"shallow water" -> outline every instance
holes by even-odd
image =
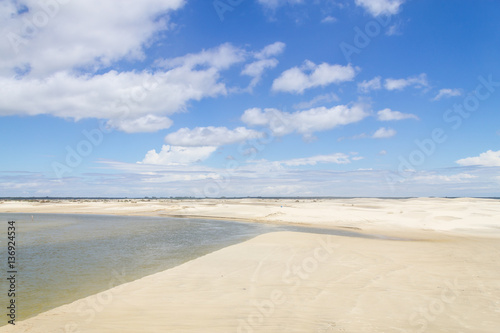
[[[267,232],[286,230],[319,233],[327,233],[355,237],[370,237],[353,232],[289,226],[282,226],[214,220],[96,215],[46,214],[13,214],[1,213],[0,218],[3,226],[0,230],[0,247],[7,248],[7,221],[16,220],[16,259],[17,263],[16,296],[16,320],[22,320],[53,308],[133,280],[168,269],[227,246],[241,242]],[[0,286],[1,304],[7,305],[9,300],[7,296],[8,285],[6,279],[2,279]],[[7,254],[4,249],[2,256],[4,275],[7,271]],[[4,325],[7,321],[1,321],[0,326]]]

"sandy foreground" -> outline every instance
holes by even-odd
[[[392,236],[392,239],[373,239],[291,232],[278,232],[262,235],[243,243],[225,248],[168,270],[134,281],[51,310],[17,324],[0,327],[1,332],[365,332],[500,332],[500,201],[485,199],[425,199],[401,200],[377,199],[263,200],[255,199],[207,200],[164,200],[27,202],[5,201],[0,204],[0,212],[107,214],[199,217],[274,223],[292,223],[337,228],[355,228],[358,232]]]

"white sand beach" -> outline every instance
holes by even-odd
[[[296,232],[278,232],[262,235],[248,241],[219,250],[176,267],[108,290],[51,310],[16,324],[0,327],[1,332],[497,332],[500,325],[500,214],[500,201],[490,199],[422,199],[305,199],[150,200],[65,201],[51,202],[3,201],[0,205],[0,212],[59,213],[179,216],[277,223],[291,223],[334,228],[349,228],[364,233],[392,236],[388,239],[357,238]]]
[[[500,200],[486,199],[462,198],[450,199],[440,198],[385,199],[369,198],[341,199],[252,199],[161,200],[143,199],[100,200],[59,200],[5,201],[0,204],[0,212],[51,213],[99,214],[186,217],[248,221],[253,222],[288,223],[326,227],[346,227],[366,231],[401,232],[423,230],[448,231],[491,234],[500,229]]]

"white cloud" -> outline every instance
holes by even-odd
[[[366,80],[362,81],[364,82],[358,83],[358,90],[363,93],[365,93],[369,92],[373,90],[379,90],[382,88],[381,81],[381,77],[379,76],[368,81]]]
[[[311,108],[316,105],[320,103],[330,103],[334,101],[338,101],[340,100],[338,96],[337,95],[333,93],[328,93],[330,94],[326,94],[315,96],[312,100],[303,102],[293,105],[293,108],[298,109],[306,109]]]
[[[277,59],[272,58],[274,59],[265,59],[254,62],[246,65],[242,73],[243,74],[256,77],[258,76],[260,77],[263,71],[267,68],[274,68],[278,63]]]
[[[212,146],[194,147],[187,147],[177,146],[163,145],[161,150],[158,154],[155,149],[148,151],[146,155],[142,161],[137,163],[143,164],[164,165],[186,165],[205,160],[218,148]]]
[[[358,134],[348,138],[347,139],[356,140],[360,139],[364,139],[370,137],[370,136],[365,133],[362,133]],[[346,139],[346,138],[344,137],[343,137],[338,140],[341,141],[342,141]]]
[[[33,77],[43,77],[59,71],[76,68],[85,68],[93,71],[108,66],[115,61],[125,58],[130,59],[140,59],[144,58],[143,47],[152,41],[157,33],[169,28],[167,13],[181,8],[185,4],[185,0],[146,0],[140,1],[122,0],[118,9],[115,2],[97,0],[75,1],[52,1],[53,6],[42,6],[48,1],[28,0],[16,1],[17,6],[24,6],[29,9],[19,15],[14,1],[8,1],[5,5],[0,25],[3,37],[0,42],[0,74],[5,76],[14,75],[16,67],[24,67],[28,63],[31,70],[29,75]],[[33,30],[28,29],[29,24]]]
[[[373,134],[372,138],[378,139],[383,138],[388,138],[393,137],[397,133],[394,129],[381,127]]]
[[[270,59],[265,59],[256,61],[246,65],[241,73],[242,74],[247,75],[253,77],[249,86],[251,88],[255,87],[260,80],[263,74],[266,69],[270,69],[276,67],[278,63],[278,60],[274,58]]]
[[[294,67],[285,71],[272,83],[272,91],[278,91],[296,93],[302,93],[307,89],[320,86],[325,86],[334,83],[340,83],[353,80],[356,74],[355,69],[350,64],[346,66],[338,65],[332,65],[324,63],[317,65],[309,61],[305,61],[302,67]]]
[[[460,89],[440,89],[438,93],[433,99],[435,101],[442,99],[442,98],[460,96],[461,94],[461,93]]]
[[[388,90],[402,90],[408,87],[412,86],[419,89],[426,88],[429,86],[426,74],[422,73],[421,75],[409,77],[405,79],[395,79],[391,78],[385,79],[383,87]],[[365,80],[359,83],[358,84],[358,91],[363,93],[367,93],[374,90],[380,90],[382,87],[381,77],[378,76],[369,81]]]
[[[218,146],[230,144],[256,138],[263,137],[262,133],[249,129],[243,127],[239,127],[232,130],[225,127],[216,127],[211,126],[207,127],[197,127],[193,129],[186,128],[182,128],[175,132],[168,134],[165,138],[165,142],[172,145],[185,146]]]
[[[263,6],[268,9],[273,9],[273,10],[281,6],[288,4],[292,5],[295,4],[299,4],[303,2],[303,0],[258,0],[259,3]]]
[[[392,91],[393,90],[402,90],[410,86],[421,89],[421,88],[425,88],[429,86],[426,74],[422,72],[422,74],[404,79],[394,79],[390,78],[385,80],[384,87],[388,90]]]
[[[224,43],[217,48],[164,61],[160,63],[170,69],[153,72],[121,72],[111,71],[97,75],[77,75],[67,71],[58,72],[43,78],[35,78],[30,75],[20,78],[0,77],[0,90],[5,93],[0,102],[0,116],[11,115],[34,115],[45,114],[75,120],[86,118],[108,119],[110,125],[127,132],[150,131],[169,127],[172,123],[165,117],[185,110],[189,101],[227,94],[226,85],[220,81],[220,71],[242,60],[242,51]],[[155,126],[154,119],[159,120]]]
[[[416,182],[420,182],[428,184],[432,184],[457,183],[462,183],[467,182],[473,179],[478,178],[477,176],[466,173],[458,173],[460,174],[448,175],[441,175],[435,174],[423,175],[419,175],[412,177],[411,181]]]
[[[370,114],[365,110],[366,106],[361,104],[355,104],[351,107],[342,104],[331,108],[319,107],[303,111],[299,111],[291,113],[269,108],[263,110],[258,108],[247,109],[240,119],[249,126],[265,126],[269,128],[274,135],[281,136],[295,132],[303,135],[308,138],[315,132],[333,129],[338,126],[354,123],[360,121]]]
[[[381,127],[371,135],[369,135],[366,133],[362,133],[349,137],[341,137],[336,140],[339,142],[343,141],[347,139],[354,140],[365,139],[369,138],[376,139],[388,138],[392,137],[398,133],[393,129],[389,128]],[[378,153],[381,155],[385,155],[387,152],[384,150]]]
[[[419,119],[416,115],[412,114],[408,114],[402,113],[398,111],[392,111],[391,109],[387,108],[377,112],[379,122],[380,121],[392,121],[408,119],[413,119],[417,120]]]
[[[397,23],[392,25],[387,29],[386,34],[388,36],[400,35],[401,34],[400,29],[401,28],[399,23]]]
[[[341,153],[336,153],[328,155],[319,155],[310,157],[293,159],[277,162],[279,163],[288,166],[316,165],[320,163],[346,164],[351,163],[349,156],[345,154]],[[359,158],[356,159],[359,160]],[[357,157],[353,158],[354,159]]]
[[[169,128],[173,122],[169,118],[165,117],[160,117],[152,115],[146,115],[146,116],[139,118],[128,120],[130,119],[113,119],[108,121],[108,125],[112,127],[127,133],[150,132],[156,132],[156,131]]]
[[[287,167],[314,166],[320,164],[349,164],[353,161],[357,161],[364,158],[360,156],[352,156],[342,153],[333,153],[326,155],[319,155],[285,160],[271,161],[265,159],[255,160],[248,160],[246,165],[241,166],[242,170],[258,172],[258,174],[280,172],[278,173],[286,174],[287,170],[292,170]],[[351,155],[355,155],[358,153],[351,153]]]
[[[275,42],[275,43],[268,45],[254,55],[256,59],[265,59],[279,55],[283,52],[286,46],[286,44],[282,42]]]
[[[482,153],[478,156],[474,157],[470,157],[459,160],[455,162],[463,166],[471,166],[475,165],[482,166],[500,166],[500,150],[496,151],[488,150],[487,152],[483,153]]]
[[[254,57],[259,60],[253,62],[246,65],[240,74],[251,76],[252,78],[247,90],[251,91],[257,84],[261,79],[263,74],[266,69],[271,69],[277,66],[279,62],[276,58],[270,58],[281,54],[284,50],[286,45],[281,42],[276,42],[266,46],[260,51],[255,53]]]
[[[5,16],[0,22],[0,26],[7,36],[20,35],[17,53],[10,44],[8,38],[0,39],[0,90],[7,93],[0,101],[0,116],[11,115],[36,115],[43,114],[75,120],[86,118],[107,119],[109,125],[126,132],[150,132],[170,127],[172,123],[168,116],[186,110],[189,102],[227,94],[226,85],[220,81],[220,72],[245,59],[249,53],[227,43],[214,48],[176,58],[157,61],[158,70],[151,72],[105,70],[118,61],[135,61],[144,59],[144,49],[152,44],[159,33],[169,29],[168,13],[183,6],[184,0],[147,0],[141,1],[123,0],[118,11],[115,3],[93,0],[63,4],[61,0],[52,2],[50,7],[43,7],[48,2],[29,0],[18,1],[18,6],[26,6],[29,10],[19,15],[13,1],[6,4],[7,9],[0,14]],[[28,35],[20,29],[35,17],[48,17],[47,10],[51,16],[46,24]],[[281,46],[277,44],[265,51],[270,54],[278,52]]]
[[[108,172],[90,173],[68,177],[55,181],[53,176],[37,172],[0,172],[0,196],[29,196],[44,192],[54,196],[126,196],[130,197],[149,196],[241,196],[329,196],[417,197],[440,196],[498,196],[500,167],[460,167],[414,172],[402,177],[396,173],[382,170],[338,170],[337,164],[325,165],[321,168],[304,166],[287,166],[279,162],[257,161],[247,163],[237,158],[241,163],[239,167],[231,170],[229,178],[225,167],[215,168],[196,163],[192,164],[181,164],[160,165],[133,163],[124,163],[106,160],[99,161],[100,169]],[[293,189],[287,188],[288,184],[295,184]]]
[[[405,0],[355,0],[356,5],[363,7],[366,10],[372,15],[376,17],[382,15],[393,15],[398,13],[402,4],[403,4]]]
[[[324,17],[321,21],[321,23],[333,23],[337,21],[338,20],[334,17],[330,16],[328,16]]]
[[[387,154],[387,151],[385,150],[381,150],[379,153],[379,155],[383,156]]]
[[[219,70],[225,70],[237,63],[244,61],[246,56],[245,51],[239,48],[235,47],[229,43],[225,43],[215,48],[204,50],[198,53],[193,53],[171,59],[165,59],[157,61],[158,66],[170,69],[171,68],[182,67],[192,69],[202,66],[206,66],[208,68],[213,68]]]
[[[148,73],[125,72],[119,73],[112,71],[101,75],[89,76],[74,76],[65,72],[60,72],[44,79],[32,79],[26,78],[20,79],[0,78],[0,90],[5,93],[0,102],[0,115],[32,115],[45,114],[77,120],[87,118],[109,119],[116,123],[125,120],[129,122],[149,116],[162,117],[184,110],[189,100],[199,100],[206,97],[212,97],[226,93],[225,85],[218,82],[218,72],[213,68],[195,71],[184,67],[179,67],[166,72]]]

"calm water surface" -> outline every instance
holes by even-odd
[[[358,237],[363,236],[352,232],[224,221],[215,220],[95,215],[49,214],[18,214],[0,213],[1,228],[0,233],[0,245],[5,249],[2,253],[3,277],[7,270],[7,221],[16,220],[16,254],[17,266],[16,295],[17,313],[16,320],[22,320],[56,307],[110,288],[111,286],[134,280],[178,265],[227,246],[238,243],[264,233],[282,230],[324,233]],[[0,303],[7,305],[8,299],[6,294],[8,287],[6,279],[1,279]],[[7,324],[2,319],[0,326]]]

